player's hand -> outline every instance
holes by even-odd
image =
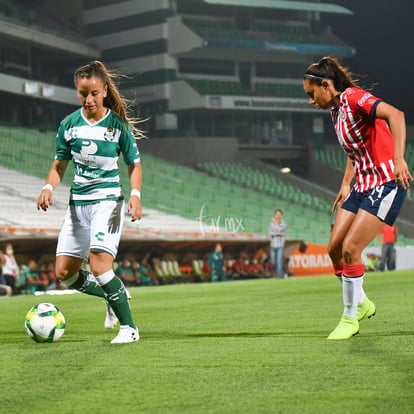
[[[413,178],[410,172],[409,172],[407,164],[405,160],[404,159],[402,160],[395,160],[394,173],[394,179],[397,186],[402,188],[405,189],[409,188],[410,184],[409,183]]]
[[[128,203],[128,213],[131,213],[131,221],[133,222],[142,218],[142,208],[140,198],[136,196],[131,196]]]
[[[338,193],[333,205],[332,212],[335,212],[336,209],[341,207],[343,203],[348,196],[350,192],[350,186],[346,185],[342,185]]]
[[[52,191],[48,189],[43,189],[40,194],[37,201],[37,208],[38,210],[42,209],[43,211],[47,211],[48,207],[53,204],[52,203]]]

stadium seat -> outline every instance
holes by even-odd
[[[165,262],[160,262],[159,264],[157,263],[153,263],[153,265],[154,271],[157,277],[157,278],[161,284],[168,284],[172,283],[172,279],[168,272],[162,267],[165,267],[165,265],[163,266],[160,265]]]
[[[203,282],[207,282],[210,281],[210,275],[206,274],[203,270],[203,261],[199,259],[197,259],[192,261],[192,267],[196,280]]]

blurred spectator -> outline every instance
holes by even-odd
[[[27,280],[22,270],[26,265],[22,265],[20,270],[19,271],[19,275],[16,281],[15,287],[18,294],[19,293],[25,293],[25,294],[29,293],[28,291]]]
[[[30,259],[27,265],[23,266],[21,272],[27,284],[27,287],[33,295],[36,291],[46,291],[47,286],[49,285],[49,281],[46,275],[40,273],[38,269],[37,263],[34,259]]]
[[[272,264],[270,256],[266,256],[263,261],[264,277],[268,278],[273,276],[273,264]]]
[[[5,263],[5,260],[4,255],[2,251],[0,251],[0,295],[12,296],[12,289],[7,285],[4,277],[2,273],[2,268]]]
[[[208,263],[210,268],[211,282],[222,281],[227,281],[226,270],[222,251],[222,247],[220,243],[215,245],[214,251],[209,255]]]
[[[148,276],[152,279],[152,284],[157,285],[159,285],[159,281],[155,272],[150,262],[151,252],[150,254],[149,252],[145,254],[141,260],[140,265],[141,266],[147,269],[145,273]]]
[[[391,225],[385,224],[380,233],[377,237],[382,245],[380,271],[384,271],[387,266],[388,271],[395,270],[396,266],[396,255],[395,242],[397,241],[398,233],[395,225]]]
[[[268,255],[265,251],[263,247],[260,247],[256,252],[254,255],[253,260],[256,260],[261,263],[265,263],[264,262],[268,256]]]
[[[7,285],[11,287],[13,294],[17,294],[16,287],[16,281],[19,276],[19,267],[16,260],[15,261],[13,246],[10,242],[5,245],[5,253],[4,255],[5,263],[2,268],[4,278]]]
[[[371,253],[364,253],[363,251],[362,257],[363,263],[366,271],[377,271],[380,269],[381,257],[375,254]]]
[[[141,260],[139,268],[139,276],[141,284],[146,285],[159,285],[159,281],[157,275],[152,266],[150,262],[150,253],[146,253],[142,259]]]
[[[287,227],[287,223],[283,219],[283,212],[279,209],[277,209],[274,214],[274,216],[271,221],[268,232],[271,240],[270,243],[270,251],[272,263],[274,267],[276,274],[276,278],[283,278],[285,274],[283,267],[284,263],[285,240],[285,236]]]
[[[203,265],[202,264],[202,269],[201,269],[203,274],[207,275],[211,275],[211,268],[209,262],[209,255],[205,255],[202,261]]]
[[[141,286],[148,286],[153,285],[153,279],[152,279],[150,270],[149,266],[144,263],[141,260],[141,262],[138,266],[138,274],[139,282]]]
[[[239,257],[233,264],[230,271],[230,274],[233,279],[248,279],[256,276],[254,271],[254,267],[242,256],[240,255]]]
[[[140,265],[137,260],[133,260],[130,262],[130,266],[132,270],[132,273],[137,285],[141,285],[141,283],[139,279],[139,269]]]
[[[258,276],[257,273],[255,266],[247,259],[244,260],[245,265],[245,269],[249,276],[250,277],[256,277]]]
[[[131,266],[131,264],[127,257],[123,259],[123,260],[118,266],[115,272],[116,275],[124,282],[125,286],[138,286],[139,284],[139,280],[138,275],[134,273],[134,269]]]
[[[3,276],[1,274],[0,276],[0,296],[3,295],[5,295],[9,297],[12,296],[12,289],[6,284]]]
[[[253,259],[252,264],[254,269],[255,275],[256,273],[257,277],[265,277],[265,274],[264,267],[262,262],[257,260],[258,259]]]
[[[270,256],[265,252],[264,248],[260,247],[255,253],[252,261],[256,272],[259,277],[266,277],[264,278],[272,277],[273,273],[273,267]]]
[[[42,276],[47,278],[49,283],[47,287],[47,290],[63,290],[67,289],[67,285],[63,282],[58,279],[55,274],[55,265],[54,261],[50,261],[46,266],[46,264],[42,264],[39,269],[42,275]]]

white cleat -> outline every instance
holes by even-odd
[[[138,341],[140,337],[139,334],[138,328],[133,328],[128,325],[121,325],[120,328],[118,335],[111,341],[111,344],[114,344],[129,343]]]
[[[104,328],[107,329],[113,329],[116,324],[118,323],[118,319],[109,303],[106,303],[107,308],[106,313],[106,315],[104,323]]]

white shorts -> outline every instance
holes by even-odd
[[[78,206],[69,205],[67,209],[65,219],[59,235],[56,253],[57,256],[65,255],[85,259],[89,259],[89,252],[105,252],[111,254],[115,259],[117,252],[124,222],[124,200],[118,201],[106,200],[93,204]]]

